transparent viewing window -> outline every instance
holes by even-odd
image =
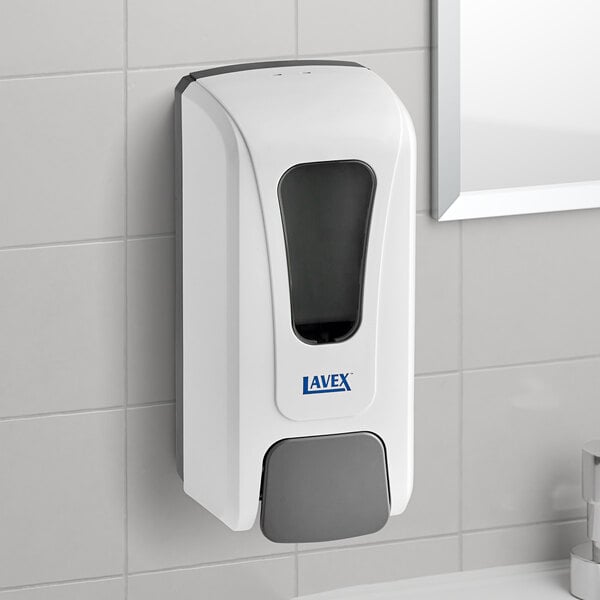
[[[372,169],[365,163],[353,160],[299,164],[289,169],[282,177],[279,184],[279,199],[286,246],[291,303],[292,326],[297,336],[306,343],[317,344],[341,342],[352,336],[359,327],[361,319],[364,275],[370,222],[376,182]]]

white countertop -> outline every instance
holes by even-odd
[[[541,563],[463,572],[404,580],[395,582],[360,586],[301,597],[297,600],[463,600],[567,600],[573,597],[569,594],[569,575],[568,562],[561,561],[550,563]]]

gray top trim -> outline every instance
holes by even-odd
[[[186,89],[194,80],[190,75],[186,75],[179,81],[175,88],[175,98],[180,97],[184,93]],[[176,123],[177,127],[181,125]]]
[[[270,61],[229,65],[193,72],[189,75],[192,79],[196,80],[207,77],[224,74],[252,70],[270,68],[279,68],[301,66],[341,66],[366,68],[359,63],[348,61],[324,60],[283,60],[281,61]]]

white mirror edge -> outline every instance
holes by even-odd
[[[594,181],[467,192],[460,191],[460,158],[461,154],[460,119],[460,0],[432,0],[432,41],[431,56],[432,100],[431,104],[432,134],[431,144],[432,152],[432,198],[431,213],[433,218],[439,221],[449,221],[595,208],[600,207],[600,181]]]

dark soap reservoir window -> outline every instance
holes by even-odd
[[[279,196],[286,246],[291,302],[292,326],[297,336],[306,343],[315,344],[340,342],[352,336],[359,327],[361,316],[364,274],[369,230],[375,187],[375,177],[371,168],[363,162],[348,160],[301,164],[290,168],[282,177],[279,184]]]

